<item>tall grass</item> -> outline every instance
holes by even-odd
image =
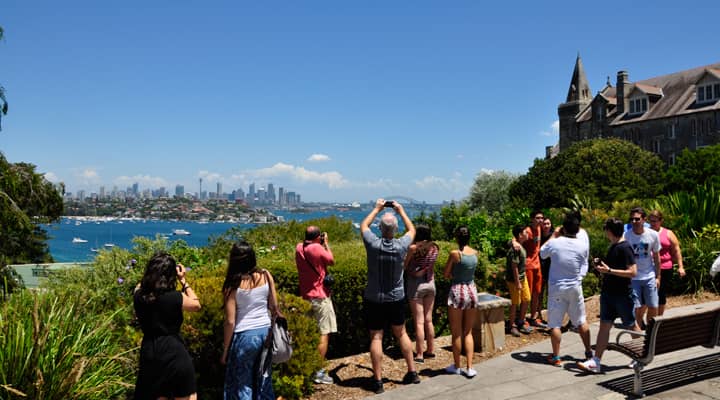
[[[112,314],[94,315],[82,312],[84,304],[73,297],[61,297],[48,293],[22,291],[12,295],[0,308],[0,392],[0,399],[85,399],[89,400],[123,398],[132,381],[134,361],[120,348]]]
[[[685,192],[683,191],[675,192],[663,197],[653,204],[654,208],[659,208],[666,214],[670,215],[671,223],[675,231],[684,237],[695,237],[700,230],[707,225],[720,223],[720,189],[711,184],[707,184],[702,186],[698,186],[693,192]]]

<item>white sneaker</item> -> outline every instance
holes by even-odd
[[[597,357],[593,357],[583,362],[577,362],[577,366],[582,370],[593,373],[601,373],[601,366],[600,361]]]
[[[446,373],[451,374],[461,374],[461,369],[457,368],[454,364],[452,364],[445,368]]]
[[[477,371],[472,368],[468,368],[468,369],[463,370],[463,373],[466,377],[471,378],[475,377],[477,375]]]

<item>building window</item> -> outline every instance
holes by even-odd
[[[641,114],[647,111],[648,104],[647,97],[642,98],[630,99],[630,109],[629,114],[634,115]]]
[[[675,153],[670,153],[669,157],[669,161],[670,165],[675,165],[676,161]]]
[[[675,139],[676,137],[675,123],[671,123],[668,128],[668,138],[671,139]]]
[[[652,152],[654,152],[656,154],[660,154],[661,152],[661,144],[660,140],[653,140],[652,143]]]
[[[697,103],[706,103],[713,102],[720,99],[720,83],[716,83],[699,86],[697,88]]]

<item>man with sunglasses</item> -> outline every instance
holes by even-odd
[[[625,239],[632,247],[637,267],[637,274],[632,280],[632,286],[635,303],[635,313],[637,325],[644,329],[644,316],[646,312],[648,321],[657,315],[659,303],[658,290],[660,283],[660,263],[659,252],[661,248],[659,236],[655,230],[645,228],[647,214],[643,208],[637,207],[630,210],[630,222],[633,228],[624,234]]]

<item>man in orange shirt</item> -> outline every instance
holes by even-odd
[[[547,326],[542,322],[541,315],[541,306],[540,302],[542,294],[542,276],[539,253],[541,238],[541,232],[544,215],[542,211],[535,210],[530,213],[531,221],[530,226],[526,228],[528,239],[522,245],[526,251],[526,277],[531,294],[530,315],[529,323],[532,326],[544,328]]]

